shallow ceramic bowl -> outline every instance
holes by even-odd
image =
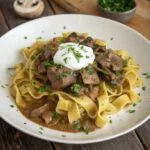
[[[104,17],[112,19],[123,23],[128,22],[131,18],[132,20],[132,18],[134,15],[136,11],[136,3],[135,1],[134,6],[131,10],[123,12],[115,12],[104,9],[99,3],[97,0],[97,2],[98,8],[100,12],[100,15]]]
[[[149,119],[150,109],[150,79],[143,78],[145,83],[146,89],[145,91],[139,90],[142,98],[142,102],[135,107],[131,106],[123,110],[117,114],[112,116],[112,124],[109,123],[103,128],[90,133],[88,135],[84,133],[70,133],[59,131],[53,130],[45,127],[44,126],[42,132],[40,128],[41,126],[25,118],[18,110],[14,102],[14,99],[11,97],[8,86],[6,84],[10,83],[11,77],[7,70],[7,68],[24,60],[20,52],[21,48],[29,46],[36,41],[37,37],[43,37],[44,41],[60,35],[64,32],[73,32],[71,31],[87,33],[94,38],[102,39],[108,42],[110,48],[115,49],[123,49],[128,51],[130,56],[132,56],[141,67],[141,73],[150,71],[150,67],[149,63],[150,57],[150,42],[140,34],[134,30],[124,25],[114,21],[107,19],[99,17],[83,15],[55,15],[34,20],[27,23],[21,25],[13,29],[0,38],[0,117],[13,126],[18,129],[26,133],[39,138],[52,141],[64,143],[68,143],[81,144],[97,142],[106,140],[114,138],[124,134],[134,129]],[[129,109],[134,109],[136,110],[133,114],[128,113]]]

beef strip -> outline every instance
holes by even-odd
[[[82,45],[83,45],[93,48],[94,46],[94,41],[91,37],[87,37],[86,39],[79,43]]]
[[[37,117],[41,115],[43,113],[49,109],[49,104],[45,104],[41,106],[33,110],[32,110],[30,115],[32,116],[30,117]]]
[[[52,89],[57,90],[63,89],[67,87],[76,82],[76,78],[73,74],[72,70],[69,69],[65,67],[58,68],[56,67],[50,67],[50,69],[49,67],[47,71],[47,75],[49,79],[49,80],[51,83]]]
[[[102,68],[107,68],[113,70],[111,71],[116,71],[121,70],[123,66],[123,62],[122,58],[118,55],[112,52],[114,51],[111,50],[107,50],[104,52],[98,53],[100,54],[96,57],[96,61],[100,64]]]
[[[48,124],[52,121],[52,119],[53,113],[51,111],[48,111],[44,112],[41,116],[41,117],[47,125]]]
[[[88,133],[90,131],[94,131],[96,129],[96,125],[94,124],[92,120],[88,119],[86,121],[85,119],[82,123],[82,124],[84,131]]]
[[[76,32],[72,32],[67,38],[65,42],[78,42],[78,37]]]
[[[46,73],[47,71],[45,65],[45,61],[42,61],[42,63],[41,61],[37,67],[38,67],[38,72],[41,73]]]
[[[95,101],[96,99],[99,95],[99,87],[97,86],[95,86],[91,88],[87,95],[93,100]]]
[[[101,83],[100,82],[99,77],[97,73],[93,67],[92,66],[88,66],[88,67],[82,70],[81,73],[82,79],[84,84],[93,84],[93,85]]]

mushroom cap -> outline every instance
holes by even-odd
[[[14,5],[13,4],[15,12],[20,16],[26,18],[34,18],[39,17],[42,13],[44,9],[44,2],[40,0],[39,0],[37,4],[33,5],[33,0],[24,0],[21,5],[20,3],[19,5],[18,0],[15,0]]]

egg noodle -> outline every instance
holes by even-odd
[[[141,78],[139,76],[139,71],[140,67],[135,62],[133,58],[129,57],[127,51],[121,50],[115,50],[114,52],[119,55],[120,55],[123,60],[128,60],[126,66],[122,69],[125,73],[125,78],[123,82],[120,86],[114,88],[110,86],[107,82],[101,81],[99,85],[99,95],[96,101],[94,101],[86,95],[79,96],[75,96],[62,91],[55,91],[47,92],[49,91],[39,92],[38,89],[44,85],[45,76],[37,72],[35,66],[35,61],[34,57],[38,57],[40,53],[40,50],[46,42],[42,41],[36,41],[31,47],[27,47],[21,50],[24,57],[25,62],[21,63],[15,65],[15,73],[12,80],[11,91],[12,94],[15,98],[16,105],[20,108],[26,108],[28,104],[34,103],[38,103],[48,96],[50,102],[51,100],[51,96],[55,95],[58,99],[57,100],[56,112],[61,113],[62,111],[66,112],[68,119],[70,125],[75,121],[81,118],[81,114],[86,111],[88,117],[94,120],[96,126],[100,128],[104,127],[108,120],[108,116],[117,113],[129,105],[136,103],[140,101],[139,95],[135,92],[135,88],[142,87],[143,83]],[[101,40],[97,40],[97,43],[101,46],[108,44]],[[66,36],[67,32],[63,35]],[[63,37],[57,37],[61,39]],[[41,80],[37,80],[37,78],[40,79]]]

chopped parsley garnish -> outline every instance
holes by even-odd
[[[80,123],[77,123],[73,125],[73,128],[76,130],[80,131],[82,127]]]
[[[87,71],[89,75],[92,75],[94,72],[95,74],[95,72],[94,68],[89,67],[88,69],[87,67]]]
[[[139,96],[142,94],[138,93]]]
[[[14,105],[10,105],[11,108],[14,108]]]
[[[28,123],[24,122],[24,126],[25,125]]]
[[[74,84],[71,88],[71,92],[77,94],[79,93],[82,87],[81,85],[76,83],[77,84]]]
[[[65,57],[64,59],[65,65],[67,63],[68,57]]]
[[[40,129],[40,130],[44,130],[41,126]]]
[[[66,26],[63,26],[64,31],[66,28]]]
[[[121,74],[121,72],[119,71],[115,71],[115,74],[118,76],[122,75]]]
[[[67,53],[65,51],[65,53],[60,56],[65,56]]]
[[[134,107],[138,104],[134,103],[133,106]]]
[[[111,82],[109,82],[113,85],[116,85],[117,83],[117,81],[115,80],[111,80]]]
[[[114,38],[112,37],[110,38],[111,42]]]
[[[135,4],[134,0],[99,0],[99,5],[105,9],[109,11],[118,12],[122,12],[131,10],[135,5]]]
[[[40,36],[35,39],[37,40],[41,40],[43,38]]]
[[[52,115],[52,117],[56,119],[56,118],[60,117],[60,114],[58,112],[54,111]]]
[[[134,113],[136,111],[134,110],[128,110],[129,113]]]
[[[45,68],[53,67],[56,66],[57,68],[61,68],[63,66],[59,64],[54,64],[54,62],[50,60],[46,60],[44,64]]]
[[[5,88],[5,86],[3,85],[0,86],[3,88]]]
[[[145,91],[146,89],[145,85],[144,87],[143,85],[142,90]]]
[[[128,60],[130,59],[125,59],[127,60],[123,60],[123,66],[126,67],[128,66]]]
[[[88,56],[86,56],[86,58],[91,58]]]
[[[38,90],[39,93],[48,92],[50,91],[50,85],[43,85],[45,86],[41,86]]]
[[[149,75],[149,73],[144,73],[141,75]]]
[[[28,39],[28,37],[26,36],[24,36],[24,39]]]
[[[37,131],[40,133],[38,134],[43,134],[43,132],[41,131]]]
[[[109,120],[109,123],[112,124],[112,120]]]
[[[71,75],[71,73],[69,72],[62,72],[64,73],[60,73],[56,75],[56,79],[59,80],[63,78],[69,76],[67,75]]]
[[[147,75],[146,78],[149,79],[150,77],[150,75]]]
[[[66,137],[66,135],[61,135],[62,137]]]

